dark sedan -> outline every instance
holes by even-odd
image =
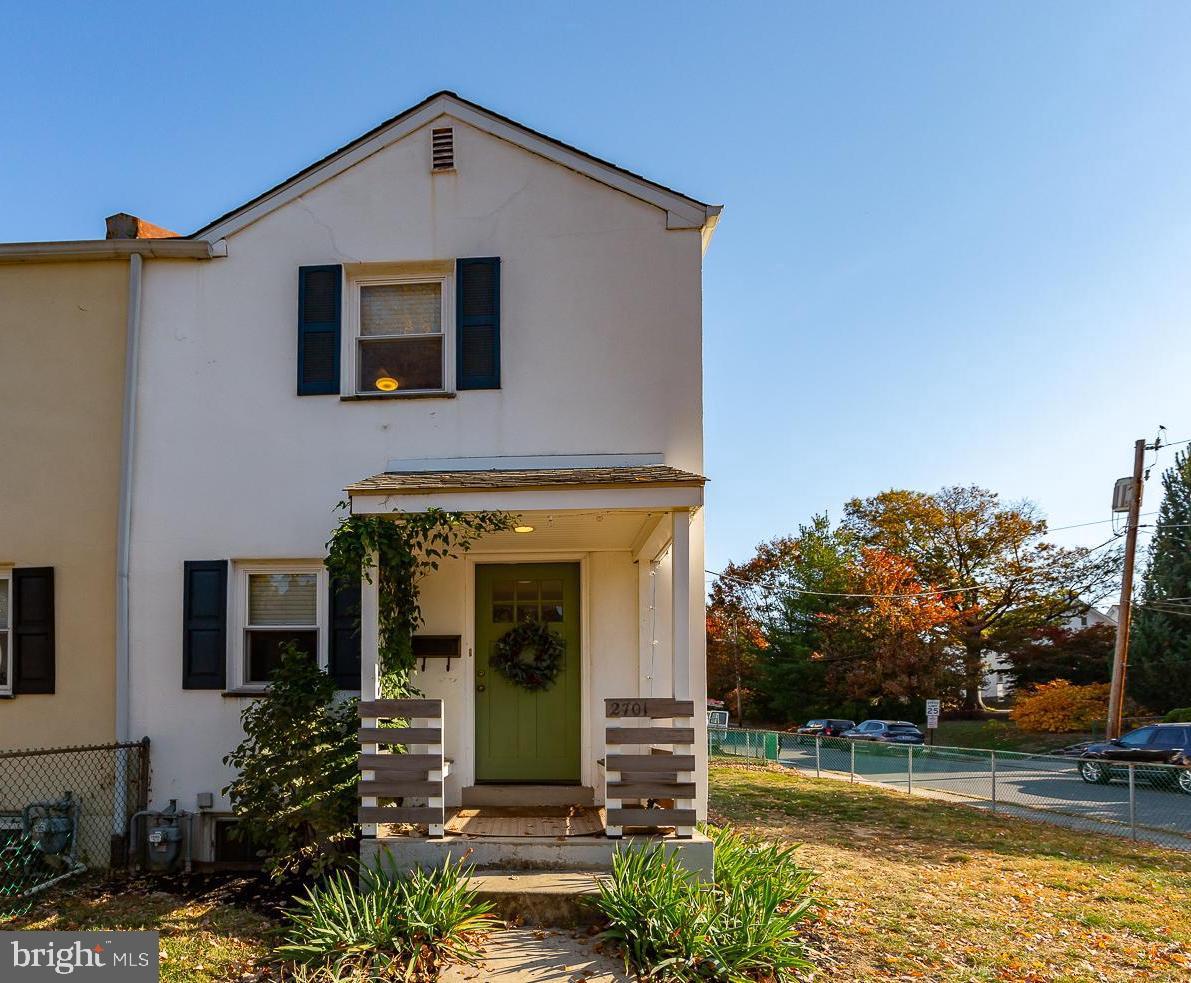
[[[904,721],[878,720],[867,720],[856,727],[845,732],[842,736],[849,739],[896,744],[924,744],[924,736],[914,724]]]
[[[1127,778],[1130,762],[1135,765],[1135,777],[1159,784],[1176,784],[1181,791],[1191,794],[1191,724],[1156,724],[1137,729],[1117,739],[1089,744],[1081,753],[1078,768],[1081,777],[1086,783],[1105,784],[1116,778]],[[1176,768],[1145,767],[1145,765],[1172,765]]]
[[[797,733],[801,735],[809,735],[827,737],[837,737],[856,726],[855,721],[843,719],[816,719],[808,721],[804,726],[797,728]]]

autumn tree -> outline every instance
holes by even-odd
[[[1119,553],[1060,547],[1045,541],[1046,523],[1031,503],[1003,504],[995,493],[975,486],[945,488],[934,494],[894,489],[866,499],[854,499],[846,506],[845,525],[863,545],[900,557],[911,565],[920,581],[947,590],[956,614],[937,628],[957,660],[967,709],[980,707],[986,654],[1010,651],[1030,632],[1047,625],[1057,625],[1105,595],[1116,577]]]
[[[1009,666],[1008,674],[1016,688],[1021,689],[1058,679],[1065,679],[1078,686],[1110,682],[1115,641],[1115,627],[1106,623],[1079,628],[1070,628],[1060,625],[1046,625],[1029,632],[1018,644],[1004,653]]]
[[[709,602],[709,677],[721,673],[721,666],[731,670],[730,657],[737,657],[744,639],[743,682],[757,712],[782,721],[801,720],[811,716],[849,712],[840,704],[841,696],[828,688],[825,665],[814,657],[821,643],[821,617],[838,606],[841,599],[832,595],[847,590],[849,584],[847,535],[831,526],[826,516],[816,516],[809,525],[800,527],[797,534],[762,543],[747,562],[729,564],[712,587]],[[755,644],[758,636],[765,644]]]
[[[1191,705],[1191,455],[1185,449],[1163,476],[1164,497],[1159,509],[1155,533],[1151,541],[1140,601],[1134,609],[1127,691],[1146,706],[1159,710]]]
[[[750,711],[756,711],[755,695],[758,691],[759,669],[759,656],[767,643],[761,628],[748,612],[732,605],[714,601],[708,605],[706,617],[708,692],[735,710],[738,725],[743,726],[745,703],[749,703]]]
[[[871,704],[902,704],[929,696],[954,697],[959,681],[948,647],[948,627],[958,613],[952,597],[932,592],[920,579],[913,565],[900,556],[872,547],[862,547],[852,584],[854,596],[823,620],[821,652],[816,655],[827,667],[827,674],[849,698]]]

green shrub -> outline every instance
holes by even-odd
[[[224,790],[238,819],[236,835],[246,837],[266,854],[266,864],[278,877],[307,865],[317,872],[351,858],[356,824],[359,745],[357,741],[358,715],[356,700],[338,700],[334,679],[292,643],[284,647],[279,668],[273,676],[267,693],[247,706],[241,716],[245,738],[223,761],[238,770],[238,775]]]
[[[1163,721],[1169,723],[1191,723],[1191,707],[1186,708],[1176,708],[1171,710],[1164,716]]]
[[[383,854],[380,873],[365,874],[359,887],[354,876],[341,870],[296,899],[283,944],[276,951],[277,956],[334,978],[353,973],[412,976],[430,973],[445,960],[473,961],[477,955],[474,939],[498,926],[489,903],[479,902],[469,883],[471,868],[445,861],[442,867],[399,874],[393,869],[390,858]]]
[[[794,862],[792,848],[774,847],[727,830],[707,829],[716,844],[713,884],[700,881],[661,848],[624,850],[614,857],[611,877],[601,880],[598,896],[590,902],[609,923],[602,936],[621,946],[626,962],[646,978],[686,981],[713,980],[735,983],[765,979],[789,979],[794,971],[808,969],[798,927],[819,903],[809,889],[814,877]]]

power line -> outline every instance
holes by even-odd
[[[1050,533],[1095,525],[1111,523],[1117,521],[1114,517],[1110,518],[1079,523],[1064,526],[1047,528],[1047,533]],[[1158,514],[1157,510],[1146,513],[1142,513],[1142,516],[1149,516]]]
[[[714,578],[726,580],[741,584],[750,589],[791,593],[816,596],[862,599],[893,599],[910,598],[967,592],[978,589],[1001,586],[995,583],[979,583],[964,587],[915,591],[916,592],[883,594],[875,593],[852,593],[817,591],[785,585],[779,585],[775,588],[770,588],[765,585],[719,571],[705,570],[704,573]],[[1086,550],[1089,554],[1115,542],[1120,536],[1116,535],[1095,547]]]

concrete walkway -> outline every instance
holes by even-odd
[[[451,966],[440,977],[441,983],[461,983],[465,981],[491,983],[576,983],[583,981],[590,983],[630,983],[634,978],[625,974],[622,962],[596,952],[593,938],[581,931],[523,928],[494,932],[485,946],[483,962],[475,966]]]

